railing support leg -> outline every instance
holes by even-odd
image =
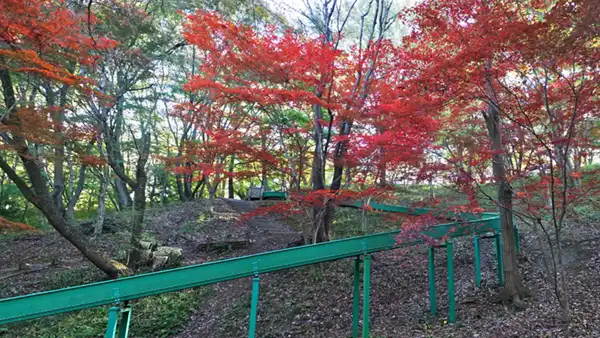
[[[119,326],[119,338],[127,338],[129,333],[129,329],[132,309],[130,305],[121,310],[121,320]]]
[[[434,250],[435,250],[433,246],[428,246],[428,264],[429,286],[429,298],[430,312],[432,316],[436,316],[436,294],[435,281],[436,283],[435,276],[435,259]]]
[[[119,315],[120,311],[120,307],[116,306],[114,306],[109,309],[109,315],[107,328],[105,334],[105,338],[116,338],[116,333],[118,322]]]
[[[359,330],[360,303],[360,258],[356,257],[354,261],[353,276],[353,301],[352,338],[358,338]]]
[[[502,248],[502,241],[501,234],[499,233],[495,235],[496,256],[497,258],[497,265],[498,281],[500,286],[504,285],[503,265]]]
[[[449,241],[446,244],[447,257],[448,271],[448,291],[449,313],[449,322],[454,323],[456,319],[456,305],[454,285],[454,275],[453,252],[453,243]]]
[[[259,287],[260,279],[257,275],[253,280],[252,291],[251,304],[250,319],[248,337],[253,338],[255,337],[256,326],[257,310],[258,305]]]
[[[364,255],[363,274],[363,319],[362,338],[369,338],[369,334],[370,326],[369,328],[370,312],[370,277],[371,255]]]
[[[476,285],[479,287],[481,284],[481,268],[480,247],[480,237],[476,234],[474,237],[474,248],[475,270],[475,275]]]

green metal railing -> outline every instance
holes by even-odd
[[[462,214],[465,221],[453,223],[437,225],[422,231],[421,236],[399,236],[401,231],[393,231],[268,252],[129,277],[16,297],[0,300],[0,325],[112,304],[110,309],[106,338],[127,338],[132,310],[129,301],[145,297],[246,277],[253,277],[250,320],[248,337],[254,337],[255,333],[260,278],[262,274],[319,263],[354,257],[353,313],[352,336],[358,338],[360,305],[360,284],[359,263],[363,261],[363,288],[362,303],[363,315],[362,336],[366,338],[369,334],[369,305],[371,253],[426,243],[425,238],[448,239],[436,247],[446,247],[448,262],[448,281],[449,315],[450,322],[454,322],[456,315],[454,288],[453,251],[452,238],[468,235],[475,235],[475,267],[477,284],[481,282],[478,244],[480,235],[489,235],[496,240],[496,250],[498,257],[498,278],[502,285],[502,271],[500,225],[499,217],[494,214],[485,214],[478,216],[470,214]],[[436,310],[434,258],[435,247],[431,246],[429,253],[430,312],[435,316]],[[394,212],[414,213],[426,211],[405,208]],[[375,209],[384,205],[374,205]]]

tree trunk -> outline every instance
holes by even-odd
[[[192,174],[185,174],[184,177],[183,181],[184,193],[184,200],[186,201],[190,201],[193,199],[193,195],[192,186],[191,188],[193,176]],[[191,164],[190,162],[186,162],[186,168],[190,169],[191,168]]]
[[[108,182],[110,173],[108,166],[103,166],[100,181],[100,191],[98,199],[98,213],[95,225],[94,226],[94,235],[101,235],[105,218],[106,202],[106,198],[108,187]]]
[[[378,150],[378,176],[377,174],[379,181],[378,186],[381,187],[386,187],[387,185],[387,160],[384,147],[380,147]],[[378,135],[382,135],[384,132],[384,128],[382,127],[378,127],[377,130]]]
[[[180,174],[176,174],[176,180],[177,190],[180,201],[185,201],[185,195],[183,191],[183,182],[182,175]]]
[[[162,182],[161,193],[161,204],[167,204],[168,200],[167,192],[169,177],[168,173],[165,171]]]
[[[128,265],[132,267],[136,267],[140,260],[142,248],[140,246],[141,235],[142,235],[145,210],[146,206],[146,190],[147,180],[146,165],[149,155],[151,138],[149,133],[144,133],[142,130],[142,137],[139,139],[141,146],[138,147],[139,157],[136,164],[135,181],[128,180],[129,184],[134,191],[134,201],[133,205],[134,209],[134,213],[131,226],[130,249],[128,260]]]
[[[116,177],[114,182],[116,189],[119,207],[120,210],[125,210],[130,207],[131,207],[132,203],[129,190],[126,183],[121,179]]]
[[[329,189],[333,192],[337,192],[341,187],[345,163],[344,163],[348,142],[346,138],[336,144],[336,148],[334,154],[334,171],[332,181]],[[335,205],[329,202],[326,205],[325,217],[323,226],[328,238],[335,216]],[[349,136],[352,126],[352,122],[348,121],[343,121],[340,130],[340,136]]]
[[[316,191],[325,189],[324,180],[325,155],[323,149],[323,129],[320,123],[322,119],[322,107],[319,105],[314,105],[313,110],[313,123],[314,125],[313,138],[315,142],[315,149],[313,157],[311,174],[312,190]],[[325,217],[324,212],[326,211],[324,205],[314,205],[312,214],[313,220],[313,242],[324,242],[329,240],[329,235],[325,228],[324,221]],[[318,92],[316,96],[320,98],[322,94]],[[324,203],[327,201],[321,201]]]
[[[234,199],[234,179],[232,174],[233,174],[235,162],[235,155],[231,155],[230,160],[229,166],[228,171],[229,169],[228,186],[228,198],[233,199]]]
[[[268,164],[267,161],[263,160],[262,162],[261,175],[261,185],[265,192],[269,190],[268,182],[268,178],[267,176],[268,172],[267,168]],[[266,146],[266,135],[263,130],[263,132],[261,135],[261,151],[266,152],[267,147]]]
[[[490,140],[492,150],[494,154],[492,158],[493,162],[492,167],[495,180],[498,187],[498,198],[502,237],[502,248],[504,279],[504,287],[501,296],[502,300],[511,300],[516,306],[522,306],[521,298],[526,295],[526,291],[523,285],[518,267],[516,249],[516,240],[513,223],[512,200],[512,190],[506,174],[506,154],[502,142],[502,125],[500,119],[500,113],[494,93],[490,76],[486,81],[486,87],[488,99],[488,111],[483,113]],[[489,64],[486,63],[486,67],[489,71]]]
[[[53,174],[53,186],[52,197],[55,207],[62,212],[64,210],[63,197],[63,193],[65,188],[64,165],[64,157],[65,153],[64,144],[64,138],[62,134],[64,115],[61,110],[59,110],[51,115],[52,123],[59,140],[58,144],[54,145]],[[47,108],[56,108],[56,94],[52,88],[51,83],[46,82],[42,85],[45,90],[46,104]]]
[[[134,213],[131,226],[130,249],[128,261],[128,266],[134,267],[138,264],[141,254],[140,242],[143,230],[143,226],[146,203],[146,196],[145,192],[146,186],[146,175],[144,170],[141,170],[137,175],[137,186],[134,192]]]
[[[300,150],[299,155],[300,155],[298,172],[299,178],[297,184],[297,190],[301,190],[301,184],[308,185],[305,174],[305,155],[304,151]]]
[[[76,189],[70,194],[65,214],[67,219],[71,221],[75,220],[74,214],[74,210],[84,188],[85,184],[86,175],[85,175],[87,167],[86,165],[82,165],[80,168],[78,180]]]

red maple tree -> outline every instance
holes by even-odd
[[[569,206],[584,193],[594,195],[597,185],[582,186],[580,178],[587,174],[581,170],[581,158],[594,146],[589,139],[589,122],[597,120],[599,111],[596,103],[599,87],[600,54],[597,47],[598,22],[592,18],[599,13],[592,1],[542,1],[428,0],[418,5],[403,18],[413,27],[413,32],[405,41],[413,71],[407,84],[426,99],[428,109],[446,114],[451,127],[459,131],[465,125],[472,128],[470,133],[449,136],[454,145],[450,155],[445,161],[460,177],[460,184],[475,186],[491,182],[498,186],[498,197],[489,196],[498,206],[502,220],[505,284],[504,297],[519,305],[526,292],[522,286],[514,250],[513,213],[522,221],[552,232],[558,252],[553,258],[557,296],[564,310],[565,318],[569,318],[569,308],[560,250],[560,234],[567,216],[573,209]],[[544,216],[548,213],[553,217],[546,223]],[[470,188],[472,194],[477,190]]]
[[[401,163],[417,163],[422,159],[423,151],[432,140],[432,132],[438,126],[433,117],[424,110],[414,109],[414,103],[406,96],[407,92],[400,86],[405,70],[397,59],[401,51],[381,34],[364,46],[358,45],[343,51],[321,37],[312,38],[300,36],[288,31],[282,32],[270,26],[259,32],[248,26],[228,22],[215,13],[200,11],[189,16],[184,35],[188,42],[198,47],[203,56],[199,74],[191,77],[185,88],[191,91],[203,91],[208,94],[211,105],[241,105],[265,112],[280,109],[296,109],[310,114],[315,132],[315,151],[313,155],[313,192],[304,198],[315,206],[314,219],[314,241],[327,240],[333,219],[334,199],[338,198],[344,188],[342,177],[344,167],[367,167],[376,162],[376,167]],[[328,190],[324,183],[324,164],[330,156],[332,160],[334,174]],[[381,130],[377,135],[370,132],[374,128]],[[328,128],[328,134],[323,138],[323,128]],[[373,153],[381,154],[375,160]],[[332,132],[339,127],[337,135]]]

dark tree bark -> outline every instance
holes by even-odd
[[[485,120],[492,150],[494,154],[492,158],[492,166],[495,182],[498,188],[498,200],[502,234],[502,250],[504,281],[504,287],[500,298],[512,301],[515,305],[520,306],[522,302],[520,299],[526,295],[526,291],[523,285],[518,266],[516,248],[516,240],[513,223],[512,189],[508,180],[506,169],[507,164],[506,153],[502,143],[502,125],[500,117],[500,111],[492,84],[491,75],[488,75],[486,81],[486,94],[488,102],[488,106],[487,111],[482,112]],[[491,65],[486,61],[486,69],[489,73]]]
[[[74,220],[74,210],[77,203],[84,189],[85,185],[87,166],[85,165],[81,165],[79,172],[78,178],[77,185],[73,194],[69,196],[69,198],[65,212],[66,218],[70,220]]]
[[[112,131],[104,124],[103,128],[108,137],[105,137],[105,142],[108,160],[109,164],[117,176],[122,180],[134,191],[134,214],[131,226],[130,250],[127,264],[131,267],[135,267],[139,262],[142,249],[140,246],[140,241],[143,228],[143,223],[146,204],[146,194],[147,176],[145,167],[149,156],[151,140],[150,133],[145,132],[136,144],[138,156],[135,173],[135,179],[130,178],[119,165],[116,159],[121,157],[117,152],[115,145],[108,141],[114,139],[111,136]]]
[[[146,160],[138,161],[136,169],[136,185],[134,189],[134,215],[132,225],[130,244],[131,246],[128,263],[135,266],[140,260],[141,251],[140,242],[143,229],[144,216],[146,205],[146,191],[147,177],[145,168],[145,164],[148,156],[148,154],[145,155]]]
[[[325,157],[323,135],[323,130],[321,123],[323,117],[322,112],[322,107],[318,104],[313,106],[313,123],[314,127],[313,134],[313,139],[315,143],[315,147],[312,164],[311,176],[312,190],[314,191],[323,190],[325,187],[324,181]],[[313,242],[324,242],[329,240],[329,234],[324,224],[325,214],[325,207],[321,205],[315,205],[313,208]],[[320,98],[323,94],[317,90],[316,96]]]
[[[231,174],[232,174],[234,170],[235,160],[235,155],[231,155],[230,157],[229,168],[228,168],[230,175],[229,174],[228,181],[228,198],[233,199],[234,199],[234,179],[232,175]]]
[[[115,111],[116,111],[114,125],[104,139],[105,143],[111,143],[111,153],[107,154],[111,156],[115,167],[124,174],[126,173],[124,160],[121,149],[121,135],[123,127],[123,110],[122,97],[116,102]],[[118,176],[115,180],[115,184],[119,206],[119,210],[124,210],[132,206],[133,202],[128,187],[129,184],[122,177]],[[108,126],[104,127],[108,130]]]
[[[332,191],[338,191],[341,187],[343,177],[343,173],[345,165],[344,163],[347,150],[348,140],[346,139],[337,143],[334,153],[334,172],[330,189]],[[329,237],[329,233],[335,217],[335,206],[330,203],[327,203],[324,222],[324,229],[327,233],[327,237]],[[352,126],[352,121],[343,121],[340,130],[340,136],[349,136]]]

